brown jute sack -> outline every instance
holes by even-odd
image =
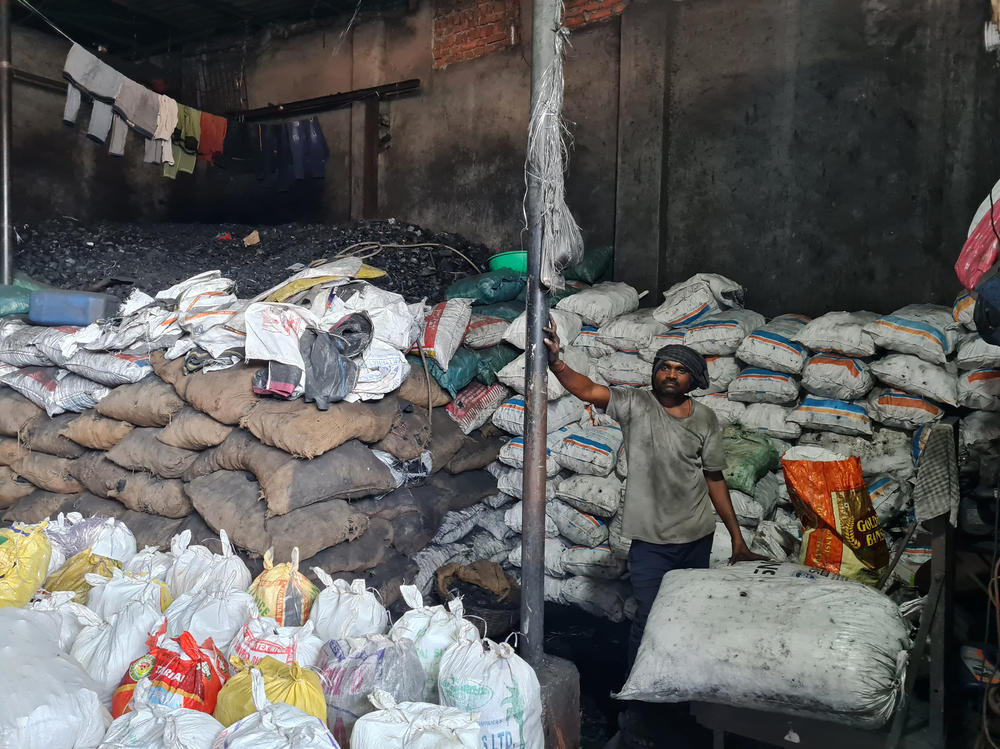
[[[185,491],[196,509],[210,527],[217,532],[224,528],[227,532],[231,541],[239,547],[261,555],[271,546],[271,539],[265,522],[266,506],[260,499],[260,489],[252,475],[241,471],[221,470],[198,478],[185,485]]]
[[[163,427],[184,405],[184,401],[180,399],[172,387],[155,376],[148,376],[138,383],[118,386],[112,390],[110,394],[100,401],[96,407],[98,413],[108,418],[122,420],[141,427]]]
[[[5,386],[0,386],[0,435],[16,438],[27,425],[44,414],[44,411],[26,398],[13,390]]]
[[[73,477],[70,470],[74,461],[47,455],[42,453],[29,453],[11,464],[11,468],[20,476],[39,488],[56,493],[71,494],[84,490],[82,484]]]
[[[428,399],[427,382],[427,376],[423,367],[411,367],[410,375],[396,391],[395,395],[400,398],[422,406],[426,408]],[[449,404],[452,398],[446,393],[431,376],[431,401],[432,407],[439,407]]]
[[[15,522],[32,523],[38,523],[50,517],[55,517],[60,511],[64,511],[64,505],[78,495],[71,495],[48,492],[41,490],[35,490],[19,499],[5,511],[2,517],[3,522],[7,524]]]
[[[479,431],[475,431],[467,436],[460,449],[449,461],[445,466],[445,470],[451,474],[458,474],[484,468],[498,458],[500,449],[508,438],[498,435],[488,436]]]
[[[169,518],[181,518],[191,513],[193,509],[192,504],[185,492],[183,482],[173,479],[162,479],[145,472],[129,472],[124,484],[119,483],[108,495],[124,504],[128,509]]]
[[[252,392],[252,380],[256,368],[244,366],[235,366],[225,370],[212,372],[197,372],[187,376],[184,391],[184,399],[194,408],[227,425],[236,425],[262,400]]]
[[[189,481],[219,470],[242,471],[249,471],[257,477],[265,477],[275,473],[284,465],[295,460],[291,455],[275,448],[263,444],[252,435],[244,430],[236,428],[220,445],[202,452],[184,475],[184,480]]]
[[[203,450],[218,445],[224,441],[233,430],[233,426],[223,424],[205,414],[190,407],[186,407],[175,415],[169,424],[161,430],[157,437],[159,441],[168,446],[190,450]]]
[[[343,500],[335,499],[321,502],[278,516],[269,518],[266,523],[276,555],[280,558],[287,558],[294,547],[298,546],[301,555],[311,556],[331,546],[358,538],[368,528],[369,518],[351,508],[350,504]]]
[[[117,491],[119,486],[123,487],[131,472],[117,465],[106,459],[106,453],[99,451],[91,451],[72,462],[70,469],[70,474],[83,485],[87,491],[99,497],[108,498],[112,492]]]
[[[0,438],[0,465],[7,466],[27,453],[28,451],[20,441],[15,438]]]
[[[324,453],[352,439],[373,443],[382,439],[389,431],[398,406],[395,398],[387,397],[381,400],[369,403],[335,403],[326,411],[320,411],[313,405],[301,401],[262,401],[242,420],[241,425],[263,442],[300,457],[311,458]]]
[[[391,429],[385,437],[373,446],[375,449],[387,452],[402,461],[408,461],[419,457],[422,451],[429,448],[431,440],[430,423],[425,409],[418,410],[411,409],[407,412],[400,411],[395,415]]]
[[[85,448],[62,435],[63,430],[77,419],[78,415],[74,413],[65,413],[52,418],[42,416],[28,425],[23,432],[22,443],[30,450],[69,459],[74,459],[81,456],[85,452]]]
[[[446,410],[442,408],[434,408],[431,418],[433,433],[429,448],[432,455],[432,464],[434,473],[441,471],[466,443],[466,437],[459,426],[448,416]],[[414,407],[415,411],[426,414],[425,410]]]
[[[112,448],[135,428],[133,424],[121,420],[106,418],[92,409],[86,411],[67,423],[61,431],[62,436],[86,448],[93,450],[108,450]]]
[[[18,475],[8,467],[4,466],[0,466],[0,508],[4,508],[9,507],[22,498],[34,492],[37,488],[29,483],[18,481]]]
[[[161,430],[154,428],[137,428],[106,453],[107,459],[123,468],[135,471],[145,470],[164,479],[179,479],[198,456],[197,452],[174,447],[164,444],[157,438]]]
[[[161,379],[173,387],[177,395],[183,399],[188,379],[184,371],[185,361],[184,357],[180,357],[171,361],[167,361],[162,351],[151,352],[150,363],[155,374]]]
[[[308,567],[318,566],[331,574],[343,572],[360,572],[374,569],[382,563],[387,554],[391,554],[391,546],[393,539],[393,529],[388,521],[373,517],[364,533],[354,540],[340,543],[319,552],[308,560]]]

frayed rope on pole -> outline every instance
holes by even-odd
[[[583,255],[583,242],[581,232],[566,202],[564,176],[568,166],[568,142],[571,137],[562,116],[564,88],[563,57],[565,48],[569,41],[569,30],[560,25],[554,32],[555,54],[551,65],[544,72],[529,123],[529,139],[525,170],[526,187],[530,189],[531,179],[537,180],[540,194],[538,219],[541,223],[541,283],[551,289],[562,289],[566,285],[561,271],[580,262]],[[529,223],[526,194],[524,206],[525,225]]]

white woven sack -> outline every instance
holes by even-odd
[[[453,298],[435,305],[425,319],[419,340],[419,344],[425,355],[431,358],[446,372],[451,358],[461,344],[470,320],[472,300],[463,298]]]
[[[564,468],[575,473],[602,476],[607,476],[613,470],[623,443],[623,437],[621,429],[615,426],[599,426],[583,423],[577,425],[562,428],[548,435],[547,444],[557,462]]]
[[[123,564],[122,570],[127,573],[136,577],[140,577],[160,579],[165,581],[166,575],[175,560],[171,553],[159,551],[158,547],[146,546],[135,554],[129,561]]]
[[[582,418],[584,410],[584,403],[573,395],[566,395],[561,398],[548,402],[546,417],[547,430],[552,431],[569,424],[577,422]],[[524,435],[524,416],[526,408],[523,396],[516,396],[506,400],[492,415],[493,424],[504,431],[517,436]]]
[[[757,526],[761,520],[767,519],[764,515],[764,509],[760,502],[751,496],[734,489],[730,489],[730,495],[734,509],[739,525],[749,528],[753,528]]]
[[[872,435],[872,425],[864,403],[852,403],[840,400],[819,398],[815,396],[806,396],[802,403],[789,414],[787,421],[797,423],[804,429],[835,432],[851,435]]]
[[[175,598],[202,586],[209,588],[247,590],[252,582],[252,577],[244,562],[237,556],[225,530],[220,528],[219,535],[221,554],[215,554],[203,545],[190,545],[192,531],[186,530],[171,539],[171,551],[174,561],[164,580]]]
[[[622,559],[627,559],[630,549],[631,543],[631,539],[623,536],[623,510],[619,510],[612,518],[609,524],[609,533],[608,544],[615,556]]]
[[[571,544],[562,538],[557,536],[545,539],[543,561],[545,574],[554,577],[564,577],[567,573],[563,566],[563,552],[569,548]],[[508,561],[511,565],[520,568],[522,564],[522,545],[519,541],[508,554]]]
[[[554,500],[546,504],[546,513],[555,522],[560,534],[573,543],[592,547],[597,546],[607,541],[609,532],[607,524],[603,521],[591,515],[582,512],[558,500]]]
[[[571,346],[583,349],[592,357],[600,357],[611,353],[615,351],[613,347],[600,342],[597,338],[598,328],[592,325],[583,325],[579,334],[572,342]]]
[[[837,580],[803,578],[774,574],[754,574],[755,564],[742,564],[726,569],[676,570],[666,575],[655,600],[634,667],[618,698],[660,702],[702,700],[759,710],[828,719],[864,728],[878,728],[892,716],[900,695],[902,678],[910,643],[907,628],[891,599],[866,586]],[[837,663],[830,662],[829,653],[839,653]],[[700,647],[690,647],[694,636],[699,637]],[[845,639],[851,642],[851,648],[841,647]]]
[[[0,382],[15,390],[46,411],[48,416],[52,417],[68,411],[79,413],[93,408],[110,392],[108,388],[62,369],[54,367],[24,367],[0,376]]]
[[[733,310],[714,315],[689,327],[685,335],[684,344],[704,355],[714,355],[727,356],[735,354],[739,346],[750,333],[764,324],[765,318],[758,313],[747,310]]]
[[[50,329],[46,327],[29,325],[18,319],[6,319],[0,322],[0,362],[14,367],[49,367],[55,363],[36,346],[36,340],[48,333]]]
[[[912,430],[926,424],[935,422],[943,417],[944,411],[939,405],[921,396],[908,393],[901,390],[878,388],[870,392],[867,402],[867,411],[873,420],[887,426],[899,429]]]
[[[826,398],[841,400],[857,400],[865,396],[873,387],[874,379],[867,364],[860,359],[833,353],[821,353],[813,356],[806,362],[802,374],[802,387],[810,393]]]
[[[801,434],[801,427],[797,424],[787,420],[793,409],[774,404],[756,403],[747,405],[740,418],[740,423],[749,428],[779,439],[797,439]]]
[[[813,351],[833,351],[850,356],[869,357],[874,355],[876,347],[872,335],[865,330],[865,326],[877,318],[876,314],[865,311],[852,312],[838,311],[827,313],[809,322],[803,329],[793,336],[793,340],[802,344]]]
[[[314,632],[314,626],[309,620],[302,626],[281,627],[272,617],[252,617],[243,625],[232,639],[228,653],[229,657],[238,657],[248,664],[255,665],[267,656],[287,664],[297,663],[304,668],[314,666],[324,643]]]
[[[957,404],[957,379],[955,373],[947,368],[929,363],[913,355],[892,354],[872,363],[871,370],[879,380],[893,387],[953,406]]]
[[[1000,347],[988,343],[975,334],[966,338],[959,346],[955,361],[959,368],[967,370],[1000,366]]]
[[[473,349],[479,349],[488,348],[500,344],[509,326],[508,322],[501,318],[497,317],[472,314],[463,339],[463,345]]]
[[[513,749],[544,749],[544,738],[540,687],[535,671],[507,644],[467,635],[447,648],[441,658],[439,704],[478,714],[479,731],[476,747],[504,746]],[[511,695],[517,695],[518,709],[511,709]]]
[[[313,567],[313,572],[324,587],[313,603],[308,620],[313,623],[316,634],[323,640],[344,639],[385,633],[389,626],[389,614],[377,598],[374,592],[367,590],[364,579],[357,579],[349,583],[343,580],[335,580],[321,568]]]
[[[550,325],[553,321],[556,325],[556,331],[563,345],[568,345],[576,339],[582,329],[582,322],[579,315],[560,309],[549,309]],[[522,350],[526,350],[526,320],[527,312],[523,312],[511,322],[504,334],[504,340]]]
[[[889,314],[878,318],[865,326],[865,331],[871,335],[876,345],[888,350],[906,354],[912,354],[932,363],[943,364],[954,350],[958,339],[960,324],[954,321],[951,308],[937,305],[915,304],[906,306]]]
[[[582,512],[604,518],[612,517],[619,509],[623,500],[624,488],[622,481],[614,475],[604,477],[581,475],[575,475],[559,482],[555,487],[555,497]]]
[[[907,501],[908,496],[899,482],[889,475],[872,476],[867,482],[867,486],[872,503],[881,527],[885,528],[898,516]]]
[[[45,529],[45,534],[54,549],[58,548],[62,555],[67,559],[89,548],[91,553],[114,559],[124,564],[128,563],[136,553],[136,539],[125,523],[114,518],[96,517],[85,518],[78,512],[60,513],[56,519],[50,521]]]
[[[578,607],[595,616],[605,618],[616,623],[624,619],[624,603],[627,592],[619,582],[582,576],[575,576],[563,580],[560,591],[560,597],[565,604]]]
[[[804,365],[807,353],[804,347],[792,339],[811,321],[807,316],[796,314],[785,314],[773,319],[765,325],[752,331],[737,349],[736,356],[748,365],[753,367],[794,374],[799,373]]]
[[[973,412],[961,420],[959,432],[959,443],[963,446],[969,446],[984,443],[988,443],[1000,438],[1000,414],[987,412]]]
[[[562,597],[562,585],[564,580],[560,578],[555,578],[545,574],[543,582],[543,586],[544,590],[543,595],[546,602],[566,604]]]
[[[516,392],[523,395],[525,391],[525,379],[526,355],[522,354],[501,369],[497,374],[498,380]],[[570,368],[585,375],[589,370],[591,361],[585,350],[570,346],[562,350],[561,357]],[[548,370],[546,384],[547,398],[551,401],[561,398],[569,393],[552,372]]]
[[[958,379],[958,405],[984,411],[1000,411],[1000,368],[984,368],[965,373]]]
[[[705,358],[709,383],[709,388],[692,390],[689,394],[693,397],[699,397],[719,393],[726,393],[731,383],[740,375],[740,367],[735,357],[721,356],[709,356]]]
[[[500,464],[501,471],[497,475],[497,487],[500,492],[509,495],[518,499],[523,499],[523,470]],[[554,489],[551,482],[546,482],[545,492],[547,500],[554,498]]]
[[[258,614],[257,604],[248,592],[240,590],[215,588],[198,589],[181,595],[175,599],[165,613],[168,625],[166,636],[172,638],[178,637],[187,630],[200,643],[211,638],[220,652],[226,653],[230,651],[233,640],[245,623]]]
[[[617,351],[593,361],[596,371],[608,386],[638,387],[649,387],[651,380],[651,366],[636,354]]]
[[[913,462],[911,456],[911,438],[906,432],[885,428],[875,428],[871,437],[848,436],[830,432],[810,432],[802,435],[799,445],[816,445],[841,455],[858,457],[861,462],[863,474],[867,476],[889,473],[904,479],[913,474]]]
[[[615,556],[610,547],[605,545],[595,547],[581,546],[574,546],[565,550],[562,556],[562,566],[567,574],[602,579],[618,579],[626,572],[626,562]]]
[[[378,689],[368,697],[375,710],[362,716],[355,725],[351,738],[351,749],[386,749],[390,747],[405,747],[409,749],[477,749],[479,745],[479,726],[475,714],[454,708],[419,702],[398,702],[387,692]]]
[[[452,599],[447,606],[424,606],[421,593],[414,586],[404,585],[400,588],[403,599],[410,608],[391,628],[389,636],[394,642],[406,638],[413,641],[418,656],[425,672],[424,695],[423,701],[436,701],[442,655],[448,647],[465,637],[473,638],[478,643],[478,631],[473,624],[464,618],[464,608],[460,599]]]
[[[742,307],[744,290],[740,285],[725,277],[717,274],[699,273],[684,281],[673,285],[663,293],[664,302],[654,310],[654,318],[670,327],[685,327],[700,321],[722,309]]]
[[[756,368],[746,368],[729,384],[727,393],[730,400],[751,403],[768,403],[785,404],[796,400],[799,393],[799,384],[791,374]]]
[[[703,396],[694,397],[694,400],[710,408],[715,414],[721,426],[724,426],[742,421],[743,415],[747,406],[743,403],[729,400],[727,393],[716,393]]]
[[[763,520],[758,525],[748,546],[752,552],[765,556],[769,559],[780,562],[789,561],[797,561],[801,543],[797,535],[791,533],[776,522],[769,520]]]
[[[652,315],[652,310],[640,310],[620,317],[600,327],[597,331],[597,341],[615,350],[631,353],[636,353],[651,346],[655,336],[666,332],[667,326],[654,319]]]
[[[964,289],[957,297],[952,307],[952,318],[954,322],[962,324],[966,329],[975,331],[974,312],[976,301],[976,297],[974,293]]]
[[[45,597],[34,600],[24,607],[25,611],[32,610],[45,612],[53,616],[58,623],[59,630],[57,642],[59,647],[64,653],[69,654],[78,635],[85,627],[99,625],[103,623],[102,619],[89,608],[74,601],[75,592],[70,591],[56,591]]]
[[[556,304],[556,309],[575,313],[580,316],[584,324],[592,325],[599,328],[616,318],[637,309],[639,302],[639,296],[636,290],[627,284],[618,282],[600,283],[564,298]]]
[[[108,577],[93,573],[85,573],[85,580],[90,587],[86,605],[102,619],[109,619],[120,611],[131,601],[143,601],[162,612],[169,595],[161,581],[143,578],[134,578],[117,568],[112,568],[112,576]]]
[[[524,437],[520,436],[511,439],[501,447],[497,458],[504,464],[517,469],[523,469],[524,463]],[[559,473],[560,467],[558,463],[553,458],[550,450],[546,449],[545,467],[547,476],[552,477]]]
[[[505,510],[504,521],[515,533],[520,534],[522,531],[522,524],[523,502],[520,501]],[[545,522],[545,534],[546,538],[554,538],[559,535],[559,531],[553,519],[546,513]]]
[[[685,329],[681,328],[674,329],[669,329],[664,332],[654,335],[648,347],[640,349],[639,355],[643,360],[651,363],[655,361],[656,354],[663,346],[671,345],[684,344]]]
[[[171,708],[157,704],[148,704],[149,679],[141,679],[136,685],[129,711],[113,721],[98,749],[123,749],[127,747],[141,747],[145,749],[212,749],[215,739],[225,727],[209,713],[187,708]]]

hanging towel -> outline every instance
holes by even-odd
[[[128,125],[144,137],[150,138],[154,136],[159,118],[160,102],[159,95],[135,82],[127,78],[123,78],[120,90],[114,104],[114,110],[125,119]]]
[[[178,104],[178,115],[177,124],[172,136],[173,164],[164,164],[164,176],[174,179],[178,172],[193,173],[195,167],[198,148],[201,132],[201,112],[185,105]]]
[[[75,124],[82,99],[81,91],[94,100],[87,136],[100,143],[104,143],[108,135],[113,115],[110,106],[118,96],[124,77],[101,60],[75,43],[71,48],[64,64],[63,75],[69,81],[63,119],[69,125]]]
[[[154,164],[171,164],[174,160],[171,139],[178,122],[178,106],[176,101],[166,95],[160,95],[160,107],[157,125],[153,139],[147,139],[145,145],[145,153],[144,162]]]
[[[198,160],[206,161],[212,166],[215,162],[215,158],[223,153],[227,129],[227,120],[222,117],[202,111],[200,125],[200,136],[198,148]]]
[[[109,155],[116,157],[123,157],[129,128],[127,123],[118,113],[114,113],[110,131],[110,136],[108,140],[108,149]]]

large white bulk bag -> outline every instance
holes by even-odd
[[[655,319],[671,327],[686,327],[701,321],[705,318],[723,309],[742,307],[745,290],[739,284],[721,275],[706,273],[699,273],[684,281],[673,285],[663,293],[664,301],[653,313]]]
[[[637,310],[639,303],[639,296],[637,291],[629,285],[619,282],[607,282],[597,284],[587,289],[563,298],[556,305],[556,309],[575,313],[582,318],[583,323],[600,328],[619,316]],[[568,344],[573,338],[565,338]]]
[[[909,644],[906,625],[890,598],[862,584],[821,578],[812,579],[785,574],[755,574],[756,565],[749,563],[722,569],[672,571],[665,576],[653,606],[635,664],[618,698],[657,702],[707,701],[752,709],[825,719],[874,730],[886,723],[898,703]],[[774,572],[795,565],[772,565]]]
[[[758,313],[747,310],[733,310],[712,316],[687,328],[684,340],[684,344],[704,355],[733,355],[743,341],[753,330],[762,326],[766,319]]]
[[[749,366],[794,374],[800,373],[808,353],[803,346],[792,339],[810,320],[807,316],[796,314],[786,314],[775,318],[765,325],[752,331],[737,349],[736,356]]]
[[[958,339],[960,324],[953,319],[951,308],[937,305],[912,304],[878,318],[865,326],[865,331],[871,335],[876,345],[888,350],[906,354],[912,354],[932,363],[943,364],[954,349]]]
[[[351,739],[351,749],[393,749],[397,747],[409,749],[476,749],[480,747],[479,740],[480,734],[479,725],[474,714],[463,710],[421,702],[398,702],[387,692],[377,690],[368,698],[376,710],[362,716],[355,724]]]
[[[517,655],[510,645],[476,637],[464,637],[448,647],[441,658],[440,687],[440,704],[478,714],[479,732],[478,746],[511,749],[544,749],[544,739],[540,685],[533,669]],[[512,698],[516,694],[518,708],[512,709]]]
[[[814,351],[832,351],[851,356],[868,357],[875,355],[876,346],[871,335],[864,327],[877,318],[876,314],[865,311],[853,312],[838,311],[827,313],[811,321],[800,331],[792,339]]]
[[[929,363],[913,355],[892,354],[872,363],[871,370],[878,379],[890,386],[953,406],[957,404],[957,379],[952,366],[944,367]]]
[[[384,634],[389,628],[389,615],[372,590],[367,590],[364,579],[357,579],[349,583],[343,580],[335,580],[321,568],[313,567],[313,571],[319,581],[325,586],[312,605],[309,621],[313,623],[316,634],[324,641],[379,634]]]
[[[555,322],[557,334],[564,345],[570,345],[581,332],[582,322],[579,315],[560,309],[549,309],[550,323]],[[505,340],[521,350],[526,350],[526,311],[511,322],[504,335]]]

